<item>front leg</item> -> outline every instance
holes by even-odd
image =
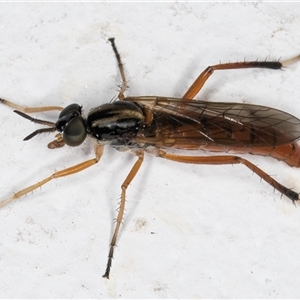
[[[7,199],[0,202],[0,208],[6,205],[15,200],[16,200],[34,190],[44,185],[53,179],[55,179],[73,174],[81,171],[93,165],[98,163],[103,153],[103,146],[101,146],[97,144],[95,144],[95,158],[86,161],[68,168],[62,170],[54,173],[48,177],[34,184],[15,193],[14,194],[14,195]]]
[[[10,107],[16,110],[18,110],[25,113],[34,113],[38,112],[51,111],[56,110],[60,111],[64,108],[57,106],[53,106],[35,107],[30,107],[22,106],[7,100],[0,98],[0,103],[1,103]]]

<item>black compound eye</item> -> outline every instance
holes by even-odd
[[[75,116],[68,122],[64,129],[63,134],[63,139],[65,143],[69,146],[75,147],[78,146],[83,143],[87,135],[86,125],[84,121],[81,116]]]
[[[56,128],[59,132],[63,132],[65,129],[65,128],[70,121],[71,120],[75,117],[77,116],[81,116],[81,106],[77,104],[74,103],[74,104],[69,105],[62,110],[59,115],[58,120],[56,123]]]
[[[76,113],[81,114],[81,106],[75,103],[74,103],[72,104],[71,104],[66,107],[61,111],[59,115],[59,119],[65,116],[66,116],[71,113]]]

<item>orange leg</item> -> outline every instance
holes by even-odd
[[[116,225],[110,246],[107,265],[105,273],[102,277],[109,278],[110,268],[111,268],[114,251],[114,247],[116,246],[116,243],[119,231],[123,218],[125,206],[126,196],[126,192],[127,188],[136,175],[141,166],[143,161],[144,155],[143,151],[137,151],[136,153],[138,157],[138,158],[134,165],[121,186],[122,193],[121,194],[121,200],[119,209],[116,221]]]
[[[207,67],[198,77],[185,94],[184,93],[183,99],[189,100],[194,99],[194,98],[199,92],[204,85],[205,83],[215,70],[227,70],[234,69],[257,68],[262,68],[277,69],[281,69],[284,65],[278,61],[253,61],[249,62],[239,62],[227,63],[219,64]]]
[[[48,111],[56,110],[60,111],[64,108],[58,106],[54,106],[36,107],[29,107],[21,106],[10,101],[3,99],[0,98],[0,103],[4,104],[14,109],[21,111],[25,113],[32,113]]]
[[[185,156],[170,154],[164,151],[160,150],[157,152],[157,156],[170,160],[184,163],[199,164],[217,165],[232,164],[242,164],[251,170],[268,183],[273,187],[293,201],[293,202],[299,200],[299,194],[284,186],[276,181],[272,177],[262,170],[247,160],[237,156]]]
[[[24,189],[16,193],[11,197],[1,202],[0,203],[0,208],[21,197],[38,188],[42,186],[53,179],[56,179],[61,177],[68,176],[81,171],[99,162],[100,159],[103,153],[103,146],[101,146],[97,144],[95,144],[95,158],[86,161],[71,167],[65,169],[54,173],[48,177],[39,182]]]

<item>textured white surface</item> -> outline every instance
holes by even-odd
[[[176,164],[147,155],[141,170],[128,190],[126,216],[113,263],[110,281],[101,277],[105,269],[107,253],[121,185],[135,159],[132,155],[108,149],[97,166],[71,177],[54,181],[14,203],[0,210],[0,297],[9,298],[214,298],[283,298],[300,297],[299,277],[300,267],[300,210],[243,166],[197,166]],[[287,58],[300,53],[300,8],[299,3],[25,3],[0,3],[0,97],[28,106],[53,105],[65,106],[73,102],[81,103],[86,110],[111,100],[117,93],[119,78],[116,62],[107,38],[114,37],[123,59],[130,87],[126,95],[156,95],[180,97],[204,68],[211,64],[226,61]],[[0,106],[1,141],[0,152],[1,161],[0,190],[1,200],[56,171],[94,156],[90,142],[76,149],[65,148],[51,151],[45,147],[53,135],[40,136],[23,143],[22,138],[38,127],[10,112],[9,108]],[[299,65],[281,71],[261,70],[225,71],[214,74],[197,98],[218,101],[235,101],[273,106],[300,116],[299,99]],[[300,190],[300,171],[269,158],[251,157],[245,156],[287,186]],[[37,116],[55,121],[56,113],[48,113]]]

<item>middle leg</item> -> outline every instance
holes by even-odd
[[[111,268],[114,251],[114,247],[116,246],[116,243],[121,224],[122,223],[124,214],[126,197],[126,192],[127,188],[136,175],[142,164],[144,156],[144,152],[140,150],[135,153],[138,157],[137,161],[135,163],[124,181],[121,187],[122,191],[121,196],[121,200],[117,217],[116,222],[116,224],[113,236],[110,244],[110,248],[108,258],[107,266],[105,272],[106,273],[102,276],[105,278],[109,278],[110,268]]]

